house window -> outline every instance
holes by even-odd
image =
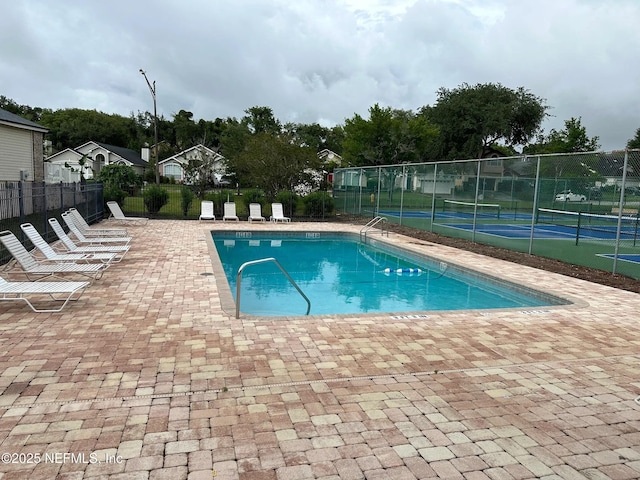
[[[177,181],[182,181],[183,177],[183,170],[179,165],[175,164],[166,164],[163,171],[165,177],[171,177]]]

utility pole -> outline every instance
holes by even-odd
[[[154,148],[155,170],[156,184],[159,185],[160,183],[159,165],[158,152],[158,141],[157,118],[156,89],[156,85],[155,80],[151,84],[149,81],[144,70],[140,68],[140,72],[144,77],[151,93],[153,101],[153,108],[154,112],[153,116],[154,126]]]

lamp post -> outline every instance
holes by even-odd
[[[154,148],[155,170],[156,184],[160,184],[159,166],[158,157],[158,142],[157,119],[156,92],[156,86],[155,79],[152,84],[149,81],[144,70],[140,68],[140,72],[144,77],[151,93],[153,101],[154,117]]]

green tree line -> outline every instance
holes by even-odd
[[[227,171],[235,173],[235,180],[242,186],[259,187],[270,192],[276,192],[304,181],[305,170],[321,168],[332,170],[332,165],[320,165],[317,152],[328,149],[342,156],[344,163],[353,166],[364,166],[474,158],[480,158],[496,150],[508,155],[520,152],[532,154],[591,151],[600,148],[598,136],[588,136],[580,118],[567,119],[563,129],[544,133],[541,127],[549,109],[546,100],[535,95],[523,87],[512,89],[498,83],[464,84],[452,89],[442,88],[438,90],[435,104],[421,107],[415,111],[396,109],[375,104],[369,108],[367,118],[357,114],[344,120],[344,124],[328,127],[313,123],[281,123],[269,106],[255,106],[247,109],[239,120],[234,117],[195,120],[192,112],[181,110],[168,119],[163,116],[158,117],[159,160],[201,143],[227,158]],[[92,140],[137,150],[144,146],[153,144],[153,115],[148,112],[131,113],[128,117],[91,110],[72,108],[55,110],[22,105],[0,94],[0,107],[46,127],[54,152],[75,147]],[[629,147],[640,146],[640,127],[634,139],[629,140]]]

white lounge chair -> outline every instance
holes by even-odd
[[[21,228],[38,251],[44,256],[47,261],[58,262],[70,262],[89,263],[93,261],[99,261],[105,263],[111,263],[114,259],[116,255],[112,253],[57,253],[40,234],[33,225],[29,223],[21,224]]]
[[[125,216],[120,207],[118,203],[114,201],[108,201],[107,205],[115,221],[124,222],[135,223],[139,223],[143,224],[148,222],[148,218],[142,217]]]
[[[101,245],[106,244],[116,244],[127,245],[131,241],[131,237],[86,237],[77,227],[72,216],[67,213],[63,213],[61,216],[69,229],[79,242],[87,244]]]
[[[249,206],[249,214],[248,221],[250,222],[257,221],[264,222],[267,220],[262,216],[261,209],[261,204],[257,203],[251,203]]]
[[[0,277],[0,301],[25,301],[34,312],[60,312],[70,300],[78,300],[84,291],[90,284],[90,282],[84,281],[80,282],[76,281],[62,281],[58,282],[44,281],[22,282],[8,281]],[[63,302],[58,308],[49,308],[47,309],[37,308],[25,295],[33,296],[38,295],[46,295],[55,301]],[[55,297],[60,295],[62,298]],[[72,297],[77,294],[75,298]]]
[[[270,222],[290,222],[292,218],[284,216],[282,203],[272,203],[272,214],[270,217]]]
[[[239,221],[239,219],[236,214],[236,206],[234,202],[225,202],[224,205],[224,210],[223,221],[231,220],[232,221]]]
[[[99,279],[109,265],[102,263],[83,263],[83,264],[71,262],[65,263],[55,263],[45,264],[40,262],[27,250],[13,233],[9,231],[4,231],[0,233],[0,240],[5,247],[12,255],[17,262],[22,268],[24,274],[29,278],[38,276],[43,277],[64,274],[77,274],[86,276],[92,279]]]
[[[205,201],[201,201],[201,213],[199,217],[199,221],[206,220],[216,220],[214,212],[214,205],[213,201],[203,200]]]
[[[74,222],[80,231],[87,237],[96,236],[130,236],[125,228],[105,228],[93,227],[88,224],[80,212],[74,208],[70,208],[67,212],[73,216]]]
[[[111,261],[114,263],[120,262],[131,247],[127,245],[97,245],[91,244],[84,246],[78,246],[66,233],[56,218],[50,218],[48,221],[64,248],[70,253],[111,253],[115,254],[115,258]]]

